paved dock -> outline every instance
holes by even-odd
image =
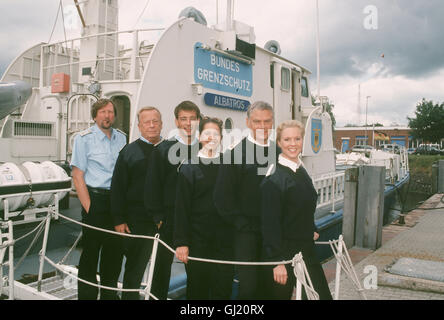
[[[434,281],[418,278],[395,275],[385,271],[386,267],[403,257],[420,259],[429,261],[444,262],[444,211],[443,194],[436,194],[423,203],[419,208],[408,213],[405,217],[405,224],[399,224],[397,221],[383,228],[382,246],[376,251],[354,247],[348,250],[362,285],[369,274],[364,273],[364,267],[369,266],[376,266],[378,273],[377,289],[364,289],[365,294],[369,300],[444,300],[444,282]],[[361,299],[352,282],[346,275],[341,275],[339,300],[357,300]],[[333,259],[323,264],[324,270],[332,292],[334,292],[336,259]]]

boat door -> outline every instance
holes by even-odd
[[[129,98],[125,95],[121,95],[117,96],[113,96],[111,99],[116,107],[117,112],[115,120],[113,127],[122,131],[127,135],[127,143],[129,138],[130,124],[130,111],[131,103]]]
[[[87,129],[92,126],[94,122],[91,116],[91,105],[97,101],[97,97],[87,94],[79,94],[77,95],[73,95],[68,101],[67,119],[66,138],[66,155],[65,159],[69,161],[71,157],[72,153],[72,149],[74,144],[74,139],[77,134],[82,131]]]
[[[292,77],[291,75],[292,83],[292,91],[291,112],[291,119],[301,121],[301,114],[302,110],[301,105],[301,72],[295,69],[292,69]]]
[[[292,107],[293,101],[291,74],[292,73],[290,67],[279,62],[274,60],[271,69],[272,74],[273,100],[273,106],[275,110],[275,128],[282,122],[286,120],[292,119],[293,105]]]
[[[350,138],[342,138],[341,153],[347,153],[345,152],[349,151],[350,147]]]

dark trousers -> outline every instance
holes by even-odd
[[[264,274],[266,270],[263,266],[243,266],[239,265],[235,267],[239,282],[239,289],[237,299],[240,300],[247,300],[266,299],[267,297],[264,279]],[[236,261],[255,262],[261,261],[262,254],[262,239],[259,233],[235,231],[235,237],[234,248]]]
[[[99,272],[101,285],[112,287],[116,288],[121,269],[122,259],[122,254],[121,241],[118,236],[84,227],[82,228],[82,243],[83,249],[80,258],[78,269],[78,277],[92,283],[97,284],[97,278],[96,278],[99,256],[100,260]],[[86,224],[110,230],[114,230],[112,224],[110,214],[110,200],[109,195],[98,194],[90,192],[91,205],[88,214],[82,207],[82,222]],[[99,292],[98,288],[78,281],[78,300],[96,300]],[[113,300],[118,299],[117,291],[102,289],[100,295],[100,300]]]
[[[298,247],[294,253],[302,252],[303,259],[304,261],[314,289],[319,295],[320,300],[332,300],[332,298],[324,272],[315,251],[315,245],[311,243]],[[296,278],[291,264],[287,264],[286,267],[288,277],[286,285],[279,284],[274,281],[273,272],[273,266],[268,267],[267,276],[266,275],[268,291],[270,294],[269,299],[278,300],[290,300],[292,296],[294,288],[296,284]],[[303,286],[302,289],[302,299],[306,301],[307,296]],[[288,260],[293,259],[289,255]]]
[[[151,255],[153,244],[153,240],[150,239],[134,238],[125,237],[123,240],[126,259],[123,283],[123,289],[139,289],[148,263]],[[153,222],[149,221],[139,221],[136,223],[127,223],[132,235],[139,235],[154,236],[157,229]],[[122,292],[122,300],[139,300],[140,297],[138,292]]]
[[[231,296],[234,270],[233,265],[202,262],[189,260],[185,266],[187,274],[187,300],[228,300]],[[190,256],[209,259],[224,260],[232,261],[232,247],[224,247],[219,244],[197,242],[190,245],[189,252]]]
[[[161,244],[159,242],[155,264],[152,287],[151,290],[152,294],[160,300],[166,300],[168,295],[171,272],[171,266],[175,255]],[[168,225],[163,225],[158,232],[160,235],[160,239],[167,243],[171,248],[172,244],[172,226]]]

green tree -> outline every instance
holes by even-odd
[[[415,113],[415,117],[407,117],[409,123],[409,127],[412,129],[411,134],[416,139],[421,139],[433,143],[439,143],[444,137],[444,103],[438,104],[439,103],[434,104],[433,101],[428,101],[423,98],[422,102],[417,104]]]

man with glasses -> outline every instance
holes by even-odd
[[[113,218],[115,231],[122,233],[151,236],[155,235],[157,228],[152,217],[148,215],[144,207],[144,190],[146,175],[150,162],[150,155],[161,140],[162,121],[160,111],[154,107],[144,107],[139,110],[137,116],[139,129],[141,137],[128,145],[120,152],[114,171],[111,186],[111,211]],[[126,258],[123,285],[123,289],[139,289],[142,281],[143,276],[151,254],[153,244],[152,240],[139,238],[123,237],[122,241]],[[124,292],[122,294],[122,300],[139,300],[139,292]]]

